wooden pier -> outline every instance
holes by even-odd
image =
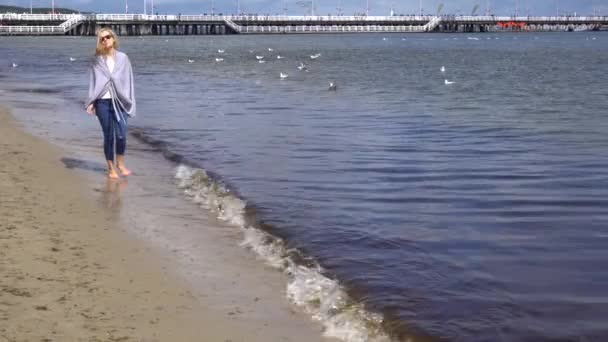
[[[496,16],[293,16],[223,15],[161,15],[125,14],[0,14],[0,35],[93,35],[100,27],[109,27],[121,35],[204,35],[237,34],[324,33],[418,32],[486,32],[509,31],[571,31],[600,30],[608,27],[608,16],[576,17],[518,17]]]

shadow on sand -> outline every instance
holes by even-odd
[[[82,169],[91,171],[102,172],[106,172],[106,165],[100,162],[95,162],[86,160],[71,158],[63,157],[65,158],[61,158],[61,163],[62,161],[66,168],[71,169]]]

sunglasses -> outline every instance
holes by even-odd
[[[100,39],[101,42],[102,40],[102,42],[106,40],[114,38],[110,35],[104,35],[106,36],[102,36]]]

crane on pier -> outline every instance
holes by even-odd
[[[477,15],[477,12],[479,8],[479,4],[475,4],[471,12],[471,16],[473,16]]]
[[[300,6],[308,9],[311,16],[314,16],[314,9],[315,5],[314,4],[314,0],[310,0],[308,1],[298,1],[296,4]]]
[[[440,3],[437,8],[437,16],[441,15],[441,13],[444,7],[444,4],[442,3]]]

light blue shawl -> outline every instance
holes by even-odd
[[[93,60],[90,70],[90,80],[88,97],[85,104],[85,108],[101,97],[108,91],[110,92],[114,109],[116,113],[117,122],[121,120],[121,113],[125,113],[131,117],[135,116],[136,110],[136,103],[135,99],[133,74],[131,64],[127,55],[119,51],[115,51],[115,66],[111,73],[108,67],[103,56],[96,56]]]

